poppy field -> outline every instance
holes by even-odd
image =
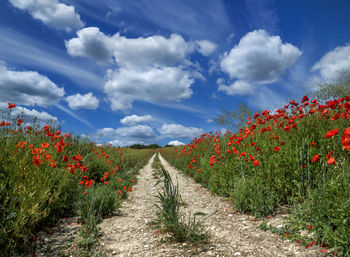
[[[0,120],[0,242],[1,256],[14,256],[35,252],[35,233],[44,225],[57,222],[59,218],[78,215],[82,225],[80,234],[82,238],[94,240],[99,232],[96,225],[102,217],[110,215],[117,210],[121,202],[133,188],[139,170],[148,160],[153,153],[149,150],[135,150],[124,148],[116,148],[109,146],[97,146],[86,139],[63,132],[57,127],[46,125],[42,127],[34,122],[27,125],[20,116],[14,120],[10,120],[10,114]],[[13,104],[8,103],[8,112],[17,107]]]
[[[249,117],[246,124],[239,124],[240,128],[238,132],[215,133],[211,132],[193,140],[190,144],[173,149],[165,148],[161,150],[162,155],[174,165],[216,194],[229,198],[237,210],[264,219],[275,214],[282,208],[289,213],[288,224],[280,234],[284,237],[294,240],[308,248],[318,244],[323,247],[322,251],[327,252],[329,248],[340,256],[349,256],[350,252],[350,96],[330,100],[321,105],[316,98],[311,100],[305,95],[300,102],[293,100],[283,107],[274,112],[266,110]],[[305,231],[310,235],[306,238],[299,235],[301,231]]]

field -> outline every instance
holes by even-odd
[[[247,124],[242,124],[239,132],[213,133],[203,134],[184,147],[167,147],[157,150],[174,166],[214,193],[229,199],[236,210],[252,215],[260,219],[267,219],[282,209],[289,214],[288,225],[279,230],[263,222],[261,228],[275,232],[286,238],[296,241],[307,248],[319,244],[326,253],[329,249],[341,256],[348,256],[350,249],[350,160],[349,156],[350,144],[350,96],[331,100],[324,104],[319,104],[317,98],[310,101],[306,95],[299,103],[293,100],[287,105],[273,113],[267,109],[248,118]],[[92,245],[97,242],[100,232],[97,225],[103,218],[114,214],[137,182],[138,172],[156,151],[104,146],[98,146],[80,137],[62,132],[60,128],[47,125],[41,127],[35,123],[28,125],[23,123],[21,117],[11,121],[3,117],[0,129],[0,246],[3,256],[13,256],[35,252],[35,234],[44,224],[55,223],[62,217],[77,216],[82,225],[80,233],[81,256],[88,256]],[[9,109],[16,108],[13,104],[9,104]],[[300,235],[306,231],[308,235]]]
[[[137,179],[138,170],[146,163],[152,154],[152,151],[134,150],[118,148],[113,148],[109,146],[98,146],[79,137],[75,137],[69,134],[64,134],[59,129],[46,125],[42,127],[34,123],[29,126],[24,124],[20,117],[12,122],[3,120],[0,124],[0,198],[1,207],[0,212],[0,242],[1,256],[16,256],[17,254],[35,252],[32,242],[36,239],[35,234],[43,225],[57,222],[59,218],[79,215],[82,226],[81,233],[82,241],[88,245],[95,240],[99,232],[96,225],[102,217],[110,215],[118,209],[122,200],[126,198]],[[17,108],[12,105],[9,104],[9,108]]]
[[[350,248],[350,162],[349,154],[350,146],[350,129],[349,125],[350,111],[350,96],[332,100],[323,105],[318,103],[317,98],[310,101],[306,95],[299,103],[293,100],[275,113],[265,110],[248,118],[247,124],[243,124],[238,132],[234,133],[227,132],[223,135],[219,133],[211,133],[202,135],[191,143],[183,147],[179,147],[174,151],[170,149],[162,149],[162,154],[179,169],[192,177],[196,181],[216,194],[230,198],[237,209],[242,212],[246,212],[259,217],[267,217],[274,214],[282,207],[291,213],[289,226],[282,231],[263,225],[263,229],[270,229],[284,236],[301,243],[308,247],[318,244],[334,249],[338,254],[349,256]],[[304,229],[312,235],[313,240],[299,236]]]

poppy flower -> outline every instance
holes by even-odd
[[[8,103],[8,109],[12,109],[12,108],[16,107],[16,105],[11,103]]]
[[[43,148],[48,148],[49,146],[50,145],[46,142],[43,142],[41,146]]]
[[[254,161],[254,166],[258,166],[259,165],[259,161],[257,160]]]
[[[280,148],[279,146],[275,147],[274,146],[274,151],[277,152],[281,149]]]
[[[342,136],[342,147],[347,151],[349,151],[350,149],[350,127],[349,127],[345,129]]]
[[[334,136],[338,134],[339,130],[339,129],[336,128],[336,129],[328,131],[325,135],[325,139],[326,137],[327,139]]]
[[[326,159],[329,160],[333,155],[333,150],[332,150],[326,155]]]
[[[320,158],[320,156],[319,155],[315,155],[312,159],[312,162],[317,162]]]
[[[334,157],[330,157],[332,158],[328,159],[327,163],[328,165],[332,165],[335,164],[335,158]]]

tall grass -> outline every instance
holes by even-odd
[[[98,146],[79,137],[75,137],[69,134],[64,134],[59,128],[47,126],[41,127],[35,121],[29,126],[22,122],[21,116],[11,121],[9,117],[0,121],[0,250],[0,256],[17,256],[29,251],[30,243],[37,230],[47,223],[56,222],[61,217],[80,214],[82,224],[88,223],[90,213],[94,213],[99,207],[101,216],[111,215],[118,207],[122,198],[126,197],[136,179],[137,170],[142,166],[153,153],[151,151],[116,148],[109,146]],[[90,206],[92,197],[95,201],[94,207]]]
[[[179,192],[179,186],[173,184],[170,174],[163,168],[161,168],[162,172],[162,179],[157,184],[160,182],[163,182],[163,192],[159,192],[157,197],[158,197],[160,204],[156,206],[157,210],[156,213],[158,220],[163,226],[165,231],[170,232],[175,240],[179,242],[183,242],[186,241],[194,243],[198,243],[203,242],[208,238],[208,234],[204,231],[204,227],[201,221],[196,219],[197,212],[193,216],[189,214],[187,221],[184,215],[180,213],[180,206],[182,202],[181,196]],[[198,213],[201,215],[203,213]]]
[[[349,194],[350,182],[349,178],[350,164],[349,152],[350,148],[350,96],[330,100],[322,105],[315,98],[311,102],[305,95],[300,104],[293,100],[288,104],[272,113],[269,109],[256,114],[237,132],[228,132],[224,135],[220,134],[205,134],[183,147],[162,149],[164,156],[178,168],[190,175],[198,182],[218,194],[231,198],[237,209],[259,216],[274,214],[279,206],[288,205],[296,210],[292,213],[302,220],[306,230],[311,224],[313,233],[319,243],[332,247],[340,254],[350,253],[350,201]]]

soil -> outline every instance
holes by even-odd
[[[108,256],[118,256],[122,257],[131,256],[169,256],[173,257],[180,256],[261,256],[325,256],[317,246],[307,248],[295,242],[283,239],[269,231],[264,231],[259,228],[260,221],[254,221],[253,217],[236,213],[225,199],[212,194],[208,191],[173,167],[163,158],[159,156],[164,167],[170,174],[174,182],[178,181],[180,192],[185,205],[181,207],[185,213],[203,212],[207,214],[216,213],[206,218],[203,222],[210,236],[210,242],[198,246],[187,243],[178,243],[167,240],[168,235],[161,233],[157,227],[151,225],[156,219],[156,210],[155,206],[158,202],[157,193],[162,191],[160,184],[155,186],[157,180],[153,176],[152,164],[154,155],[148,163],[140,172],[137,185],[135,185],[127,200],[122,205],[120,211],[121,215],[105,219],[100,226],[105,233],[100,242],[101,250]],[[270,222],[275,224],[283,221],[283,215],[270,219]]]

